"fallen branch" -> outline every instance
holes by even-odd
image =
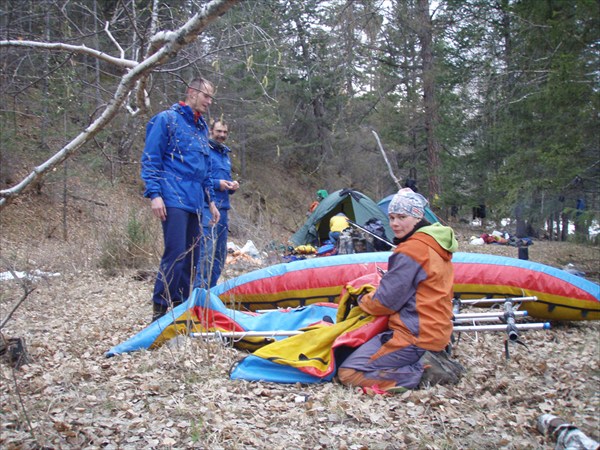
[[[403,188],[402,187],[400,180],[394,175],[391,165],[388,159],[379,137],[377,133],[373,130],[371,130],[375,137],[377,141],[380,150],[382,154],[389,171],[390,175],[399,189]]]
[[[10,319],[14,313],[26,299],[31,293],[35,291],[35,287],[31,287],[31,285],[27,279],[23,279],[19,282],[24,292],[22,297],[18,301],[9,312],[0,324],[0,331]],[[8,269],[12,276],[14,280],[19,280],[18,276],[13,269],[9,268]]]

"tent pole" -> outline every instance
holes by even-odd
[[[518,303],[536,301],[539,299],[535,296],[530,296],[526,297],[507,297],[491,298],[469,299],[463,300],[459,298],[456,298],[452,301],[461,305],[474,305],[490,303],[507,303],[505,302]]]
[[[351,225],[366,233],[375,238],[387,244],[392,248],[396,248],[396,245],[386,239],[383,238],[375,234],[354,222],[348,219],[347,218],[347,222]]]
[[[305,332],[298,330],[274,330],[272,331],[246,331],[224,332],[219,331],[211,332],[196,332],[190,333],[190,337],[207,337],[241,339],[249,337],[283,337],[294,336]],[[507,331],[507,324],[499,324],[497,325],[481,325],[459,326],[455,326],[453,331],[458,332],[501,331]],[[516,329],[521,330],[544,329],[550,329],[550,323],[546,322],[545,323],[515,324]]]
[[[537,301],[537,297],[533,296],[531,297],[525,297],[503,298],[485,298],[465,300],[456,299],[452,300],[455,305],[459,302],[459,305],[474,305],[490,303],[504,303],[508,302],[515,303],[521,303],[526,302]],[[274,311],[278,311],[280,309],[261,309],[254,311],[257,313],[266,313]],[[279,308],[285,310],[293,310],[297,308]],[[459,311],[455,311],[455,317],[460,317],[456,315]],[[473,314],[484,314],[482,313],[470,313]],[[304,308],[304,306],[300,308]]]

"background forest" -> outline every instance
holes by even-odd
[[[598,0],[259,0],[1,0],[0,13],[0,271],[27,272],[37,278],[0,282],[0,344],[13,337],[27,343],[28,363],[15,369],[0,347],[0,446],[4,449],[295,449],[553,449],[555,436],[543,436],[535,426],[541,413],[558,414],[598,440],[600,400],[599,321],[553,323],[552,329],[528,332],[506,359],[502,333],[463,336],[453,352],[468,371],[458,386],[436,386],[391,397],[370,397],[335,383],[304,386],[230,381],[227,373],[242,353],[211,341],[186,339],[151,351],[106,358],[104,352],[149,325],[153,284],[162,248],[160,224],[152,217],[138,172],[148,118],[183,98],[187,82],[199,73],[216,83],[217,95],[207,118],[228,120],[234,168],[242,186],[232,199],[230,239],[241,245],[251,239],[269,258],[225,266],[224,279],[279,261],[287,240],[302,224],[317,189],[354,188],[377,201],[411,181],[431,200],[434,211],[456,229],[461,251],[517,256],[514,246],[468,246],[469,236],[500,227],[500,219],[511,218],[506,232],[539,236],[530,253],[531,260],[562,268],[572,263],[596,283],[600,278],[598,237],[588,236],[589,226],[599,221],[600,14]],[[471,226],[473,207],[487,214],[482,226]]]
[[[161,32],[179,28],[209,2],[185,0],[164,2],[145,0],[28,1],[6,0],[0,7],[1,114],[0,208],[13,201],[22,190],[14,187],[29,175],[28,190],[48,197],[53,209],[70,204],[86,209],[110,203],[98,196],[103,188],[117,189],[120,197],[140,196],[139,161],[144,142],[144,127],[149,117],[181,99],[187,82],[199,72],[217,85],[217,100],[211,108],[210,119],[223,117],[231,123],[235,171],[243,186],[237,201],[240,215],[263,230],[272,222],[291,234],[304,219],[304,212],[318,188],[335,190],[351,186],[377,201],[398,189],[377,146],[376,133],[401,184],[411,178],[443,219],[452,215],[470,219],[473,207],[484,206],[488,219],[514,218],[519,235],[536,235],[545,227],[553,238],[565,239],[568,221],[574,224],[582,240],[598,215],[599,147],[598,134],[600,35],[598,3],[594,0],[560,1],[445,1],[319,0],[242,2],[219,0],[227,12],[210,23],[200,34],[167,59],[127,93],[117,92],[117,86],[135,64],[147,59]],[[83,145],[72,142],[112,103],[129,95],[113,118]],[[148,97],[140,101],[142,88]]]

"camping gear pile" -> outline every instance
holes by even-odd
[[[351,222],[351,228],[344,230],[341,234],[336,254],[348,254],[390,250],[391,246],[387,242],[387,237],[385,233],[385,228],[379,219],[373,218],[367,221],[364,228]]]
[[[495,230],[491,234],[483,233],[478,237],[473,235],[468,242],[472,245],[482,245],[489,244],[508,245],[518,247],[523,247],[533,245],[533,242],[531,238],[519,238],[506,232],[502,232]]]

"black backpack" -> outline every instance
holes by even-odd
[[[383,239],[388,240],[387,235],[386,237],[385,229],[380,219],[374,218],[370,218],[365,224],[364,228],[373,234],[382,238]],[[372,244],[376,252],[377,251],[388,251],[391,249],[391,245],[387,244],[387,243],[373,237]]]

